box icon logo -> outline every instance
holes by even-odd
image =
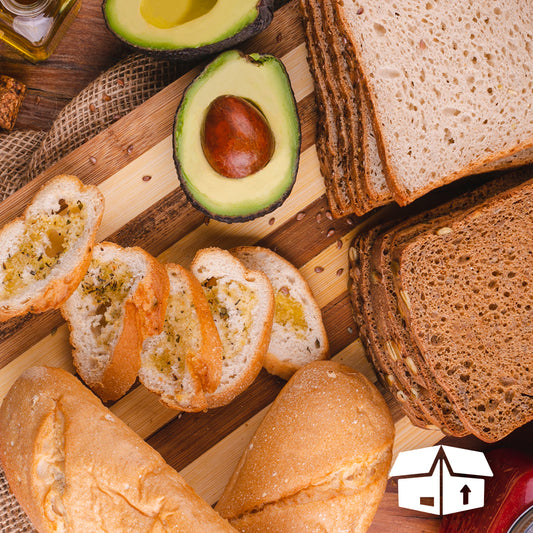
[[[402,452],[398,456],[391,470],[389,477],[398,479],[398,503],[400,507],[438,515],[445,515],[482,507],[484,503],[484,492],[485,478],[492,477],[493,473],[483,453],[454,447],[438,445],[438,446]]]

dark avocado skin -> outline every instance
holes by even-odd
[[[296,157],[296,162],[291,183],[282,196],[275,202],[260,211],[257,211],[245,216],[226,216],[215,214],[211,212],[198,202],[188,189],[186,181],[183,177],[181,169],[181,164],[177,155],[176,137],[174,132],[172,136],[173,148],[173,157],[181,187],[191,205],[208,217],[226,223],[236,223],[249,221],[266,215],[281,206],[290,194],[293,188],[298,173],[300,158]],[[298,119],[297,144],[298,153],[300,153],[301,147],[301,125],[296,101],[294,96],[294,92],[290,91]],[[183,91],[182,98],[178,106],[173,125],[173,132],[176,131],[179,110],[190,86],[194,84],[194,79],[188,87]],[[285,67],[281,65],[286,73]]]
[[[108,22],[105,8],[107,0],[103,1],[102,8],[104,19],[108,30],[120,40],[131,48],[139,52],[155,56],[168,58],[183,61],[194,61],[209,55],[218,53],[224,50],[231,48],[261,32],[269,26],[273,18],[273,8],[274,0],[258,0],[258,15],[254,22],[244,28],[236,34],[221,41],[210,44],[202,47],[178,49],[174,50],[152,48],[135,45],[126,40],[120,35],[114,32]]]

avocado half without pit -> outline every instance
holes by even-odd
[[[174,159],[182,188],[192,204],[210,217],[225,222],[241,222],[263,216],[280,206],[290,193],[294,184],[298,168],[300,145],[300,128],[295,99],[283,63],[273,56],[254,54],[247,56],[238,51],[232,50],[222,54],[209,64],[188,88],[184,94],[176,116],[174,136]]]
[[[104,0],[103,7],[104,18],[109,29],[120,39],[135,48],[148,53],[171,56],[176,59],[191,60],[230,48],[264,30],[272,22],[273,12],[273,0]]]

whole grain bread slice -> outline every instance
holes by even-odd
[[[225,405],[246,389],[254,380],[261,370],[270,340],[274,314],[274,297],[272,287],[266,275],[261,272],[249,269],[228,251],[217,248],[206,248],[198,251],[191,265],[191,271],[200,282],[208,301],[223,347],[222,373],[219,385],[214,392],[206,394],[208,408]]]
[[[268,349],[263,365],[268,372],[287,380],[301,367],[313,361],[325,359],[329,356],[329,345],[320,308],[316,302],[309,286],[297,268],[289,262],[271,250],[256,246],[244,246],[230,250],[247,268],[263,272],[268,277],[274,292],[275,308],[272,332]]]
[[[162,403],[170,408],[188,411],[200,411],[207,408],[206,393],[213,393],[219,385],[222,371],[223,350],[221,341],[206,298],[200,283],[187,269],[175,264],[166,264],[170,287],[163,330],[160,334],[149,337],[144,342],[141,356],[140,381],[150,390],[159,395]]]
[[[317,49],[313,46],[314,40],[314,32],[306,1],[300,0],[300,8],[306,36],[309,68],[313,76],[315,91],[315,98],[320,119],[317,125],[317,131],[316,146],[321,172],[324,179],[330,209],[333,215],[337,218],[353,213],[353,207],[348,190],[346,169],[343,164],[339,146],[340,142],[336,124],[336,119],[327,99],[327,91],[325,79],[317,54]]]
[[[333,10],[330,4],[307,0],[310,17],[314,30],[314,40],[313,45],[320,59],[324,75],[329,85],[329,90],[325,97],[335,115],[339,117],[338,128],[344,138],[344,152],[346,159],[346,167],[349,175],[348,182],[355,214],[361,215],[372,209],[363,179],[365,162],[362,147],[362,129],[359,96],[350,77],[348,69],[341,67],[344,60],[344,54],[333,18]]]
[[[376,316],[373,309],[371,300],[368,296],[370,283],[370,253],[372,243],[379,233],[379,227],[373,227],[356,235],[349,249],[349,261],[350,267],[349,290],[356,325],[358,326],[359,334],[365,348],[365,354],[374,367],[379,378],[383,385],[391,390],[394,398],[399,401],[402,409],[414,425],[423,428],[433,424],[425,416],[424,412],[417,398],[413,396],[412,401],[407,401],[412,397],[410,389],[396,378],[387,359],[380,359],[377,347],[380,341],[377,331]]]
[[[532,54],[529,44],[533,30],[529,4],[520,0],[513,0],[495,8],[488,0],[452,0],[446,3],[409,1],[402,4],[372,0],[363,6],[353,2],[335,3],[343,29],[353,44],[375,114],[376,133],[381,144],[389,185],[398,203],[405,205],[428,191],[474,172],[487,165],[533,146],[533,116],[530,111],[530,100],[523,95],[530,94],[533,84],[529,72]]]
[[[83,381],[104,401],[117,400],[127,392],[136,380],[141,363],[140,354],[143,341],[147,336],[161,333],[163,325],[169,290],[169,282],[165,267],[141,248],[123,248],[111,242],[102,242],[95,246],[89,268],[78,287],[61,308],[61,313],[68,323],[75,367]]]
[[[532,386],[530,339],[527,325],[530,305],[525,288],[529,284],[531,237],[533,206],[533,182],[528,182],[486,201],[477,208],[451,220],[444,231],[423,233],[403,248],[400,259],[399,279],[413,336],[431,371],[452,400],[465,425],[478,437],[487,441],[497,441],[533,417],[533,404],[529,392]],[[521,354],[521,361],[516,361],[517,354]]]
[[[91,259],[91,253],[104,208],[104,198],[96,186],[86,186],[75,176],[59,175],[47,182],[36,194],[21,216],[4,226],[0,231],[0,322],[28,312],[38,313],[61,306],[73,292],[85,274]]]

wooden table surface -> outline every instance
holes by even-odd
[[[45,62],[34,65],[24,60],[4,45],[0,43],[0,73],[15,77],[27,85],[28,91],[16,125],[16,130],[31,129],[47,130],[63,106],[102,71],[130,52],[126,47],[107,31],[103,20],[100,0],[84,0],[79,14],[53,56]],[[182,469],[193,460],[242,424],[247,418],[250,408],[245,397],[236,401],[232,406],[207,413],[181,416],[169,423],[166,429],[151,436],[147,440],[178,470]],[[437,533],[441,523],[438,518],[402,509],[397,506],[396,485],[390,481],[386,493],[371,529],[374,533],[394,530],[403,533]],[[348,312],[338,313],[330,310],[330,320],[338,322],[344,333],[336,335],[332,340],[333,347],[339,351],[355,338],[354,325]],[[303,262],[306,256],[312,255],[312,243],[307,249],[298,251],[298,236],[295,224],[288,224],[282,236],[287,239],[286,253],[294,256],[296,261]],[[533,449],[533,429],[530,423],[498,445],[508,445],[528,450]],[[257,404],[266,405],[271,402],[284,383],[263,372],[260,377],[264,392]],[[488,449],[485,445],[473,438],[460,439],[445,439],[447,443],[475,449]],[[172,430],[184,432],[187,436],[182,447],[173,442],[171,448],[166,444],[165,435]],[[326,201],[322,198],[313,205],[308,212],[310,221],[314,208],[317,212],[324,211]],[[336,223],[341,231],[347,231],[344,220]],[[314,131],[314,123],[307,127],[312,135]],[[189,446],[194,441],[202,442],[199,446]],[[287,1],[276,1],[277,7]],[[200,431],[201,438],[194,437]],[[312,115],[312,120],[316,122],[316,116]],[[222,412],[224,423],[220,423]]]

